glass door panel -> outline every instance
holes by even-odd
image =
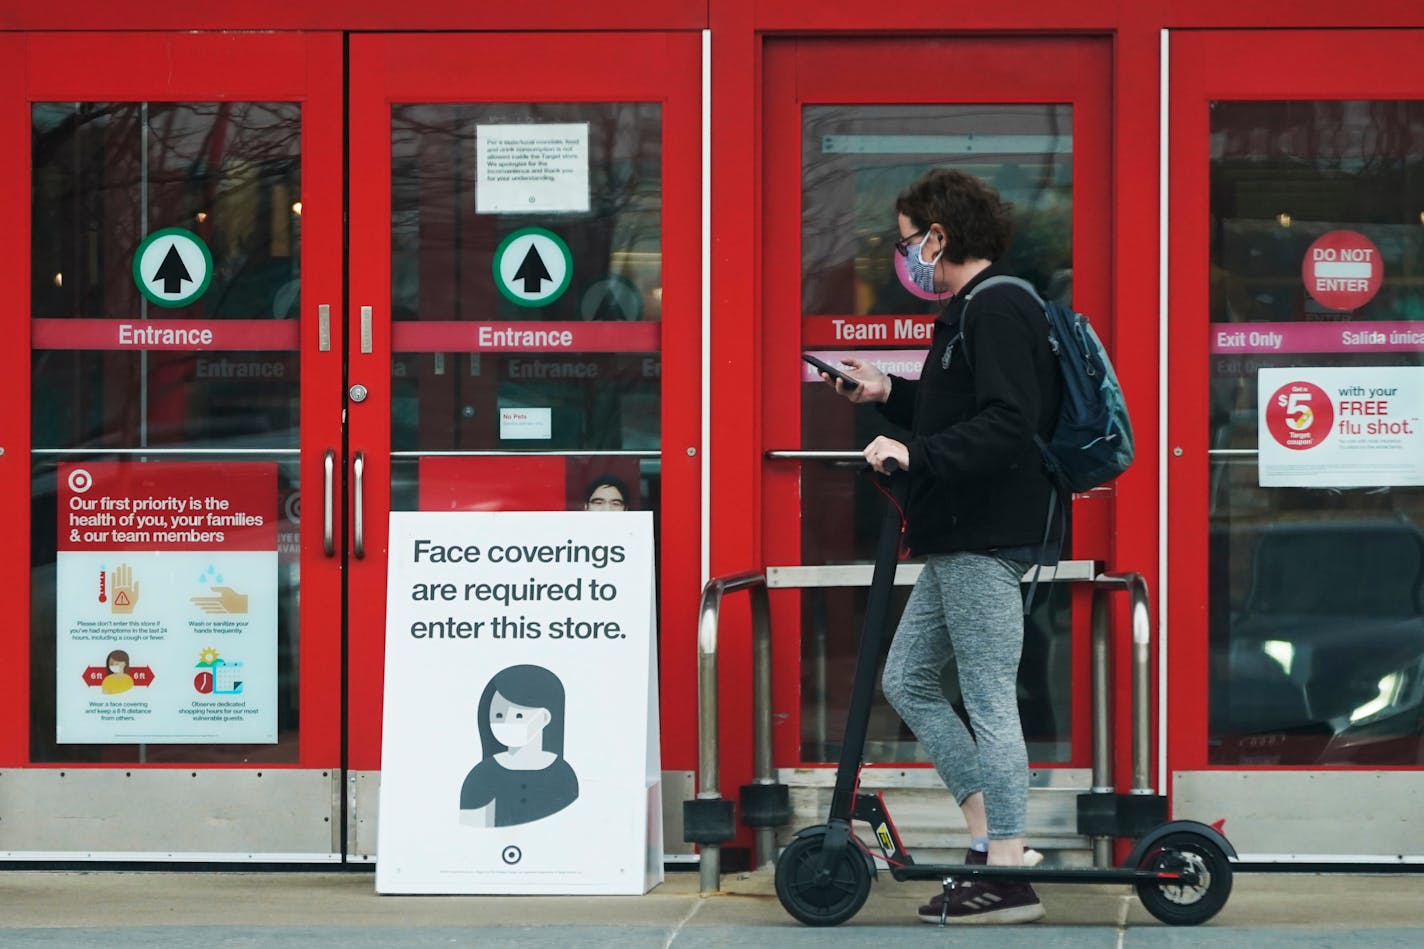
[[[392,107],[392,509],[583,509],[589,484],[601,477],[615,478],[625,508],[655,508],[659,492],[662,256],[662,109],[659,103],[523,104],[397,105]],[[544,197],[536,191],[521,196],[527,206],[481,210],[495,149],[516,154],[528,135],[553,127],[587,158],[577,194],[562,199],[566,205],[531,213],[527,201]],[[528,260],[530,277],[511,280],[494,265],[515,253],[509,264],[516,273]],[[524,299],[525,286],[536,286],[535,299]]]
[[[299,264],[301,252],[300,104],[296,103],[37,103],[32,107],[31,322],[34,346],[31,380],[33,479],[31,557],[32,761],[298,761],[299,749],[297,501],[299,497]],[[134,260],[146,238],[169,230],[156,241],[179,251],[192,234],[212,256],[211,272],[198,274],[206,260],[135,278]],[[198,675],[204,650],[223,666],[241,664],[245,681],[220,700],[217,692],[181,694],[167,684]],[[104,696],[115,665],[149,670],[151,682],[125,699],[89,700],[94,678],[73,675],[80,664],[104,668]],[[250,551],[231,549],[232,506],[270,526]],[[145,486],[166,487],[169,480],[191,486],[179,512]],[[230,702],[236,722],[210,724],[199,703]],[[253,493],[227,499],[219,488],[225,478],[250,479]],[[217,346],[153,343],[166,332],[213,339]],[[156,610],[159,597],[185,599],[191,616],[174,616],[171,602]],[[171,282],[192,300],[173,307],[162,291]],[[204,638],[204,644],[177,643],[174,625]],[[128,588],[103,590],[127,567]],[[87,476],[95,479],[93,492],[79,490]],[[176,533],[191,539],[172,542],[158,536]]]
[[[870,360],[904,378],[918,378],[933,319],[944,304],[908,285],[891,247],[898,238],[892,214],[898,192],[933,167],[954,167],[985,179],[1014,204],[1016,237],[1004,262],[1050,298],[1072,301],[1073,109],[1069,104],[989,104],[806,106],[802,113],[802,348],[834,363],[843,356]],[[1021,674],[1024,686],[1022,717],[1032,759],[1041,762],[1066,761],[1071,753],[1071,619],[1067,587],[1048,587],[1027,623]],[[812,634],[802,641],[802,668],[820,670],[803,680],[802,756],[808,760],[837,761],[840,744],[826,723],[844,718],[846,696],[825,678],[834,656],[849,660],[859,637],[866,591],[817,588],[803,592],[803,615]],[[807,464],[801,468],[802,563],[845,563],[871,559],[884,499],[871,483],[831,464]],[[908,433],[886,424],[877,412],[851,409],[812,372],[802,381],[801,446],[823,450],[865,445],[881,432],[905,439]],[[916,740],[881,699],[866,754],[877,760],[925,760]],[[945,692],[961,708],[956,666],[950,664],[942,675]],[[853,512],[846,519],[804,515],[826,510]],[[909,587],[897,590],[893,616],[903,608]]]
[[[698,40],[695,34],[358,36],[352,40],[352,222],[349,383],[363,385],[366,397],[349,405],[352,464],[360,463],[361,537],[351,537],[351,763],[357,788],[375,788],[380,759],[381,691],[387,514],[399,510],[652,510],[657,534],[664,769],[691,769],[695,758],[695,637],[681,610],[698,596],[700,382],[691,367],[699,365]],[[528,68],[537,62],[561,62],[558,73]],[[666,783],[673,802],[685,788]]]
[[[1424,268],[1424,102],[1401,100],[1317,100],[1309,101],[1217,101],[1211,109],[1210,216],[1215,228],[1209,261],[1212,356],[1209,484],[1210,571],[1208,705],[1208,762],[1215,765],[1419,765],[1424,756],[1424,486],[1389,472],[1389,396],[1369,396],[1387,380],[1415,376],[1424,364],[1424,289],[1416,278]],[[1282,486],[1262,485],[1258,416],[1281,396],[1258,387],[1262,369],[1288,369],[1308,382],[1319,368],[1336,380],[1345,367],[1373,385],[1353,397],[1335,386],[1335,435],[1383,462],[1374,472],[1301,471]],[[1352,254],[1342,241],[1344,234],[1364,237]]]
[[[236,858],[333,859],[341,852],[334,791],[340,784],[340,665],[307,658],[340,654],[340,627],[328,621],[340,591],[340,567],[323,542],[323,518],[300,519],[304,486],[322,495],[325,450],[341,444],[339,413],[320,409],[319,393],[340,384],[340,351],[320,345],[319,306],[340,299],[340,181],[310,169],[340,167],[340,41],[301,35],[83,34],[27,36],[24,85],[6,119],[24,121],[6,141],[31,144],[13,206],[26,207],[15,256],[27,263],[12,345],[25,359],[10,375],[24,434],[7,433],[8,459],[29,454],[28,504],[5,514],[23,543],[6,556],[21,586],[23,638],[11,645],[16,664],[29,667],[6,698],[8,720],[27,724],[6,736],[3,763],[41,809],[8,846],[14,852],[126,854],[136,859],[173,859],[199,853]],[[237,816],[215,828],[211,817],[242,801]]]
[[[896,265],[894,201],[900,190],[933,166],[956,167],[987,179],[1015,206],[1016,236],[1005,261],[1046,295],[1107,315],[1097,302],[1106,285],[1107,51],[1094,43],[982,41],[778,43],[768,57],[768,245],[800,252],[800,281],[787,281],[781,257],[766,273],[768,405],[778,409],[764,418],[768,447],[821,454],[792,461],[773,459],[768,468],[768,562],[810,565],[864,564],[871,557],[885,499],[856,470],[859,449],[879,433],[895,434],[871,408],[848,405],[795,357],[804,350],[829,361],[855,355],[905,377],[917,376],[940,303],[914,289]],[[866,586],[810,587],[800,591],[797,606],[778,605],[777,625],[801,629],[798,662],[787,662],[778,694],[799,695],[799,742],[778,748],[787,761],[826,762],[838,757],[848,678],[865,606]],[[1084,637],[1074,637],[1074,597],[1067,586],[1045,588],[1027,625],[1020,684],[1022,717],[1032,760],[1042,763],[1084,762],[1085,691]],[[880,696],[870,722],[866,757],[879,761],[924,761],[916,740]],[[956,100],[929,102],[892,81],[898,62],[946,62],[955,73]],[[1103,536],[1090,529],[1075,538],[1075,557],[1102,556]],[[955,64],[1005,63],[1003,74],[987,75]],[[839,57],[858,63],[854,83],[830,64]],[[943,673],[946,695],[957,701],[957,677],[952,664]],[[898,587],[891,615],[903,607],[909,587]],[[1075,256],[1089,261],[1082,273],[1074,272]]]
[[[1246,859],[1412,860],[1424,851],[1424,838],[1406,822],[1339,826],[1339,812],[1396,814],[1419,793],[1424,754],[1424,479],[1416,420],[1424,403],[1424,296],[1418,276],[1424,265],[1424,85],[1410,64],[1421,35],[1403,31],[1224,32],[1173,37],[1169,381],[1170,489],[1175,513],[1167,529],[1171,587],[1168,702],[1180,711],[1168,748],[1176,814],[1226,821],[1226,832]],[[1323,75],[1305,60],[1327,48],[1333,68]]]

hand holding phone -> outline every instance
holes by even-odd
[[[821,372],[828,374],[834,379],[839,379],[845,389],[853,389],[860,385],[858,381],[843,371],[808,353],[802,353],[803,360]]]

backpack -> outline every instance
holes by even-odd
[[[1109,357],[1085,316],[1062,304],[1044,301],[1030,283],[1018,278],[1000,275],[983,280],[965,299],[956,336],[946,354],[952,353],[954,343],[963,340],[968,306],[979,292],[994,286],[1011,285],[1028,292],[1041,307],[1048,322],[1049,343],[1059,364],[1064,383],[1060,411],[1052,436],[1047,442],[1035,434],[1046,469],[1062,491],[1079,492],[1105,484],[1122,473],[1130,465],[1134,455],[1131,427],[1123,394]]]

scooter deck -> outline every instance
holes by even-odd
[[[1128,868],[1057,868],[966,865],[911,864],[889,868],[892,878],[898,881],[919,880],[942,880],[996,879],[1038,883],[1133,884],[1144,882],[1167,882],[1194,887],[1199,881],[1197,874],[1188,870],[1177,871]]]

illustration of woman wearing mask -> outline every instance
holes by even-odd
[[[106,695],[121,694],[133,688],[134,684],[133,678],[127,672],[130,660],[126,650],[112,650],[106,659],[107,673],[101,683],[101,692]]]
[[[578,778],[563,757],[565,696],[562,682],[546,668],[526,664],[505,668],[492,678],[482,694],[478,708],[478,725],[484,756],[468,773],[460,791],[461,822],[468,825],[502,827],[532,822],[559,812],[578,798]]]

